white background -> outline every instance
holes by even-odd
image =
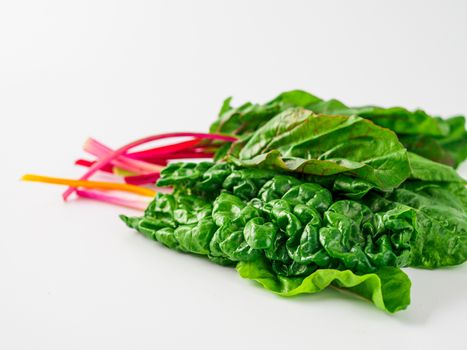
[[[169,349],[174,347],[213,349],[310,349],[315,348],[378,349],[465,349],[467,316],[467,266],[434,271],[406,270],[413,282],[410,308],[391,317],[368,304],[333,291],[292,299],[282,299],[237,276],[235,270],[219,267],[202,259],[173,252],[132,232],[119,221],[116,214],[130,211],[81,199],[63,205],[60,195],[64,188],[18,182],[24,172],[76,177],[83,171],[71,163],[82,154],[79,146],[90,135],[114,147],[146,135],[168,131],[206,131],[225,97],[232,95],[236,104],[249,100],[264,102],[286,89],[303,88],[325,98],[337,97],[352,105],[373,104],[421,107],[436,115],[467,114],[467,1],[112,1],[0,1],[0,219],[0,349]]]

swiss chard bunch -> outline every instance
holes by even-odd
[[[228,98],[224,103],[218,119],[212,124],[210,133],[172,133],[146,137],[114,150],[93,139],[87,141],[84,147],[96,160],[78,159],[76,164],[90,168],[79,180],[26,175],[25,180],[64,184],[70,186],[64,194],[65,201],[71,194],[145,211],[142,216],[120,216],[128,226],[174,250],[205,256],[215,263],[236,267],[242,277],[257,281],[267,289],[284,296],[318,292],[329,286],[348,290],[372,301],[378,308],[392,313],[406,308],[410,301],[410,281],[401,268],[410,267],[434,268],[461,264],[467,260],[467,192],[464,179],[457,174],[455,167],[467,157],[467,137],[462,116],[444,120],[419,110],[411,112],[403,108],[349,107],[336,100],[325,101],[304,91],[289,91],[263,105],[249,103],[233,108]],[[154,141],[188,137],[183,141],[137,151],[133,149]],[[119,181],[91,181],[90,177],[103,172]],[[133,197],[123,197],[110,191],[132,192]],[[194,162],[190,160],[206,158],[213,161]],[[140,196],[151,197],[152,201],[144,201]]]
[[[173,194],[158,195],[142,217],[122,217],[128,225],[174,249],[206,256],[214,262],[236,266],[242,276],[260,282],[264,287],[282,295],[318,292],[329,285],[341,288],[347,288],[373,301],[379,308],[392,312],[405,308],[409,302],[410,281],[400,268],[409,266],[431,268],[461,264],[467,258],[467,192],[465,182],[449,164],[454,163],[434,157],[425,158],[419,148],[407,146],[403,141],[411,135],[426,135],[432,143],[441,145],[441,135],[450,136],[454,144],[465,142],[465,131],[450,127],[452,122],[434,118],[421,111],[412,112],[399,108],[385,109],[374,107],[351,109],[334,100],[325,102],[307,93],[293,90],[264,105],[247,104],[235,109],[226,101],[211,131],[230,133],[241,138],[216,150],[216,163],[174,163],[162,171],[158,186],[171,186]],[[460,161],[464,159],[458,149],[454,148],[450,155]]]

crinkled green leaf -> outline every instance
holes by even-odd
[[[308,273],[319,267],[334,268],[350,268],[357,272],[371,272],[382,266],[405,266],[409,264],[411,247],[410,243],[415,234],[413,228],[413,213],[406,207],[389,208],[385,211],[373,212],[363,204],[349,200],[334,200],[329,190],[316,183],[288,175],[277,175],[273,172],[259,169],[232,169],[229,176],[222,175],[223,182],[216,180],[209,193],[202,191],[193,196],[193,190],[184,188],[186,181],[193,181],[193,188],[197,188],[206,183],[219,168],[217,164],[200,163],[190,167],[183,163],[171,165],[170,171],[162,173],[162,182],[177,186],[174,194],[159,194],[147,209],[144,217],[140,219],[126,219],[127,223],[155,241],[162,237],[164,244],[183,251],[236,261],[249,261],[264,253],[272,262],[272,268],[283,275],[294,276]],[[209,245],[198,232],[201,226],[211,232]],[[187,168],[190,174],[196,174],[196,180],[173,174],[185,173]],[[175,236],[172,240],[166,236],[171,233]]]
[[[410,303],[410,291],[411,283],[406,274],[397,268],[385,267],[373,273],[358,275],[349,270],[321,269],[314,272],[307,276],[291,278],[277,275],[271,269],[267,262],[261,258],[250,262],[241,262],[237,264],[237,270],[243,278],[254,280],[261,284],[266,289],[283,296],[288,297],[308,293],[310,294],[319,292],[330,286],[334,286],[340,288],[349,290],[373,302],[375,306],[382,310],[392,313],[405,309]]]
[[[203,162],[195,164],[173,163],[162,173],[161,182],[174,187],[173,194],[158,194],[146,210],[143,217],[122,217],[123,221],[146,236],[178,251],[206,256],[213,262],[230,266],[237,264],[242,276],[256,280],[272,291],[284,295],[318,292],[329,285],[347,289],[373,301],[377,307],[393,313],[404,308],[409,304],[410,281],[397,267],[411,266],[432,268],[460,264],[467,259],[467,191],[462,182],[448,182],[450,171],[431,181],[406,181],[396,189],[384,192],[375,190],[374,185],[365,180],[342,174],[328,177],[320,185],[314,181],[323,178],[295,173],[287,174],[261,168],[238,168],[232,164]],[[437,169],[441,166],[421,158],[419,171]],[[422,176],[431,176],[428,172]]]
[[[433,178],[429,164],[434,164],[434,170],[444,166],[421,159],[420,172],[427,170],[426,178],[438,181],[408,181],[395,190],[385,193],[378,193],[365,181],[340,175],[336,177],[328,189],[299,176],[277,175],[272,171],[259,169],[236,169],[229,165],[229,175],[224,174],[227,168],[211,163],[201,163],[188,167],[185,163],[171,164],[171,170],[163,174],[162,179],[177,188],[174,194],[158,194],[156,198],[148,207],[143,218],[127,219],[127,223],[149,237],[157,240],[161,237],[162,243],[175,248],[200,254],[205,243],[197,243],[197,247],[187,248],[187,244],[179,242],[177,236],[169,239],[170,234],[196,230],[194,226],[205,220],[212,221],[218,233],[212,235],[212,247],[217,247],[215,253],[205,249],[203,254],[231,260],[253,259],[261,249],[268,258],[274,261],[273,268],[282,273],[292,275],[320,267],[349,268],[357,272],[371,272],[382,266],[416,266],[435,267],[459,264],[466,260],[467,191],[462,182],[442,182],[450,178]],[[208,182],[211,190],[198,192],[185,188],[186,176],[172,176],[188,168],[197,178],[189,178],[195,190]],[[330,189],[340,196],[358,200],[334,200]],[[179,232],[178,226],[188,226]],[[451,168],[445,167],[450,175]]]
[[[413,210],[416,214],[415,226],[417,234],[415,240],[412,244],[410,266],[432,268],[461,264],[467,260],[467,190],[463,184],[451,183],[434,183],[419,181],[405,183],[399,188],[383,196],[374,193],[364,200],[373,211],[385,210],[403,205]]]
[[[342,175],[338,175],[334,180],[332,189],[335,193],[344,195],[349,198],[356,199],[360,199],[365,195],[376,186],[365,180],[353,178],[349,176]]]

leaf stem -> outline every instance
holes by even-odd
[[[102,193],[103,192],[88,190],[81,190],[77,189],[76,191],[77,195],[81,197],[95,200],[112,204],[129,208],[139,210],[145,210],[145,209],[149,203],[141,200],[133,200],[119,197]]]
[[[131,184],[117,183],[97,181],[79,180],[68,179],[62,178],[43,176],[31,174],[27,174],[20,178],[24,181],[28,181],[48,183],[53,184],[66,185],[71,186],[75,188],[79,187],[121,191],[133,193],[149,197],[154,197],[156,193],[155,191],[148,188],[136,186]]]
[[[116,150],[110,154],[104,157],[91,166],[88,170],[79,180],[86,180],[90,177],[96,172],[111,162],[119,156],[123,155],[131,149],[140,145],[154,141],[162,139],[180,137],[192,137],[215,140],[229,141],[231,142],[236,140],[237,138],[229,136],[217,134],[202,133],[182,132],[172,133],[154,135],[137,140],[130,143]],[[70,195],[76,190],[75,186],[70,186],[62,195],[64,200],[67,200]]]

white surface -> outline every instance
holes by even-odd
[[[463,1],[230,1],[116,2],[92,1],[4,1],[0,3],[0,154],[1,158],[0,303],[0,349],[169,349],[174,347],[212,349],[308,348],[383,349],[465,349],[465,325],[467,321],[467,266],[435,271],[407,270],[413,282],[412,303],[408,310],[390,317],[366,303],[329,291],[316,295],[283,300],[238,277],[234,270],[223,268],[196,257],[175,253],[128,230],[116,217],[125,210],[88,201],[74,201],[65,205],[59,198],[63,188],[18,182],[21,173],[30,172],[60,176],[76,176],[83,171],[72,166],[72,161],[81,155],[80,146],[87,136],[93,136],[114,147],[145,135],[172,130],[206,130],[225,96],[235,95],[235,102],[264,101],[289,88],[304,88],[326,98],[335,97],[354,105],[370,103],[424,108],[433,114],[467,114],[467,3]]]

